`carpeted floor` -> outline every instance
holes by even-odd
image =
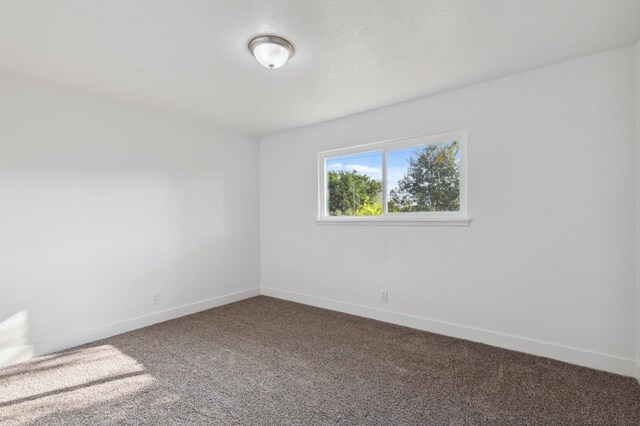
[[[592,424],[611,425],[640,424],[640,387],[636,380],[542,358],[261,296],[124,334],[0,370],[0,424],[93,424],[370,424],[391,425],[408,424],[579,425]]]

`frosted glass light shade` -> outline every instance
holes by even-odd
[[[253,39],[249,44],[249,49],[258,62],[266,68],[275,69],[283,66],[286,62],[293,54],[293,47],[287,40],[274,36],[263,36]]]

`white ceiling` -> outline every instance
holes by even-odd
[[[247,0],[1,0],[0,5],[0,68],[140,105],[191,116],[259,136],[266,135],[410,99],[635,43],[640,37],[640,0]],[[269,33],[286,37],[297,49],[291,61],[279,70],[264,69],[252,57],[245,46],[253,36]]]

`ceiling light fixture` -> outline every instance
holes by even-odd
[[[278,68],[284,65],[289,58],[293,55],[294,51],[292,44],[286,40],[280,37],[269,35],[257,37],[251,40],[248,46],[250,51],[259,63],[265,67],[272,69]]]

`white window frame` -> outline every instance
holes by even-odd
[[[452,226],[468,226],[470,222],[467,211],[467,130],[457,130],[447,132],[414,136],[325,151],[318,154],[318,210],[317,223],[322,224],[351,225],[429,225]],[[460,173],[460,210],[455,212],[399,212],[391,213],[387,211],[387,169],[386,165],[388,152],[413,147],[437,144],[447,142],[455,139],[459,143],[460,155],[459,169]],[[326,159],[377,151],[382,153],[382,198],[383,212],[381,216],[330,216],[328,210],[328,188],[326,164]]]

